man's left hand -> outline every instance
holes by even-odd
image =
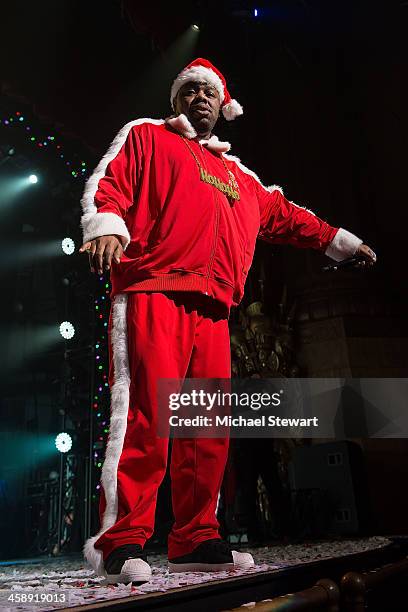
[[[368,246],[364,244],[361,244],[355,253],[356,256],[364,257],[364,260],[359,262],[355,267],[370,267],[375,264],[377,259],[376,255],[372,249]]]

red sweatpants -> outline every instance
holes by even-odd
[[[158,378],[229,378],[231,372],[228,315],[221,311],[222,305],[204,295],[193,292],[161,292],[140,293],[136,292],[118,296],[112,306],[109,328],[110,348],[110,383],[112,394],[111,422],[109,440],[102,472],[102,493],[100,503],[102,533],[95,543],[95,548],[100,549],[104,558],[117,547],[126,544],[144,544],[153,533],[155,510],[158,488],[165,474],[169,440],[156,437],[157,413],[156,382]],[[215,512],[228,452],[228,439],[198,439],[174,439],[170,467],[173,509],[175,520],[168,542],[169,559],[190,553],[202,541],[219,536]]]

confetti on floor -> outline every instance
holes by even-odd
[[[152,581],[137,587],[130,585],[104,586],[104,580],[87,567],[81,557],[41,558],[24,563],[18,562],[0,566],[0,611],[27,612],[53,610],[64,607],[75,606],[123,597],[163,592],[180,587],[201,584],[228,577],[233,577],[286,568],[322,559],[347,555],[385,547],[392,541],[387,538],[378,536],[368,538],[354,539],[342,539],[308,542],[296,544],[274,545],[244,549],[252,554],[257,565],[249,570],[228,572],[168,574],[166,554],[149,554],[148,558],[153,570]],[[34,607],[29,598],[34,602],[40,601]],[[13,595],[14,601],[10,600]]]

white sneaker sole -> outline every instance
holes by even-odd
[[[216,572],[234,570],[244,570],[249,569],[255,565],[252,555],[249,553],[241,553],[237,551],[232,551],[233,563],[215,564],[193,563],[176,563],[168,562],[168,568],[170,573],[189,572]]]
[[[141,559],[128,559],[123,566],[120,574],[109,574],[105,573],[106,583],[109,584],[117,584],[115,583],[127,584],[131,583],[140,584],[150,581],[152,575],[152,571],[148,563]]]
[[[174,563],[168,562],[168,568],[170,573],[193,572],[209,572],[226,571],[235,569],[236,567],[234,563],[216,564],[192,563],[188,563],[184,564],[180,563]]]

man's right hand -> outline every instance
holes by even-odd
[[[104,270],[108,271],[111,267],[112,259],[117,263],[120,263],[120,259],[123,253],[123,247],[119,238],[115,235],[109,235],[105,236],[102,236],[85,243],[80,247],[79,252],[88,252],[91,271],[100,274],[102,274]]]

